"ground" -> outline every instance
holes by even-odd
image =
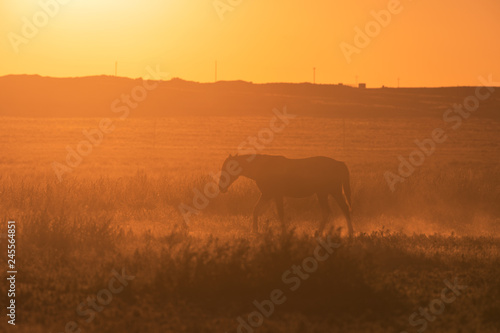
[[[250,214],[259,194],[253,182],[240,178],[226,194],[217,195],[195,214],[182,216],[178,205],[191,205],[198,189],[202,193],[229,153],[236,153],[242,144],[244,148],[268,126],[273,115],[270,109],[269,117],[183,117],[116,120],[114,128],[74,167],[67,164],[67,146],[76,151],[81,141],[88,140],[81,130],[98,128],[100,118],[64,119],[4,118],[1,138],[0,215],[17,223],[18,296],[18,332],[63,332],[74,321],[83,332],[236,332],[242,321],[253,320],[260,332],[416,332],[499,331],[499,248],[499,121],[493,118],[471,117],[456,131],[443,122],[441,115],[405,118],[337,118],[299,117],[294,119],[258,152],[296,157],[323,155],[345,161],[351,172],[353,219],[356,236],[350,240],[345,236],[345,221],[332,200],[334,217],[322,239],[340,244],[303,278],[293,272],[293,265],[310,265],[319,241],[313,236],[321,214],[315,198],[287,200],[285,206],[289,233],[282,235],[272,205],[261,218],[259,234],[251,234]],[[398,173],[401,155],[407,160],[419,141],[431,138],[433,129],[442,127],[449,138],[435,145],[435,150],[392,191],[385,177],[386,172]],[[284,293],[269,316],[257,316],[254,301],[265,302],[277,288]],[[110,281],[123,273],[131,278],[120,292],[108,294]],[[107,294],[113,298],[97,312],[86,302],[104,300]],[[54,161],[71,168],[59,179],[54,169]],[[425,317],[420,311],[428,307],[435,311]],[[449,285],[463,286],[454,292]],[[251,325],[239,331],[253,331]],[[444,296],[452,302],[438,301]],[[6,234],[6,222],[0,230]]]

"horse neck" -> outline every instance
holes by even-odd
[[[249,156],[240,156],[240,160],[238,161],[241,165],[242,169],[241,175],[251,179],[256,180],[259,178],[259,173],[260,167],[262,160],[261,156],[255,156],[253,160],[249,162],[248,160]]]

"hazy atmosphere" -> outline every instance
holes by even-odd
[[[10,0],[0,3],[0,123],[0,265],[3,270],[0,332],[244,332],[500,332],[500,120],[499,3],[494,1],[370,1],[362,4],[348,1],[288,2],[280,0],[270,3],[239,0],[180,1]]]

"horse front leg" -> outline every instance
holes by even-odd
[[[283,232],[284,232],[286,231],[286,227],[284,215],[284,208],[283,197],[277,196],[279,197],[275,197],[276,206],[279,219],[281,223]]]
[[[262,193],[259,199],[259,200],[254,208],[253,215],[253,232],[256,233],[258,232],[258,217],[262,212],[264,208],[266,203],[269,201],[269,197],[268,197],[263,194]]]

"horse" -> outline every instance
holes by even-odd
[[[258,233],[258,217],[262,213],[266,203],[273,199],[276,205],[278,216],[284,232],[286,230],[283,203],[284,197],[301,198],[308,197],[316,194],[321,208],[322,218],[317,234],[321,234],[330,216],[331,212],[328,201],[328,196],[332,195],[346,218],[349,236],[353,236],[353,230],[350,213],[352,212],[351,203],[351,193],[349,177],[349,171],[345,163],[328,157],[320,156],[297,159],[290,159],[283,156],[253,154],[251,155],[230,155],[223,163],[219,181],[219,189],[221,193],[226,193],[230,186],[241,176],[254,180],[261,193],[260,197],[253,211],[253,232]]]

